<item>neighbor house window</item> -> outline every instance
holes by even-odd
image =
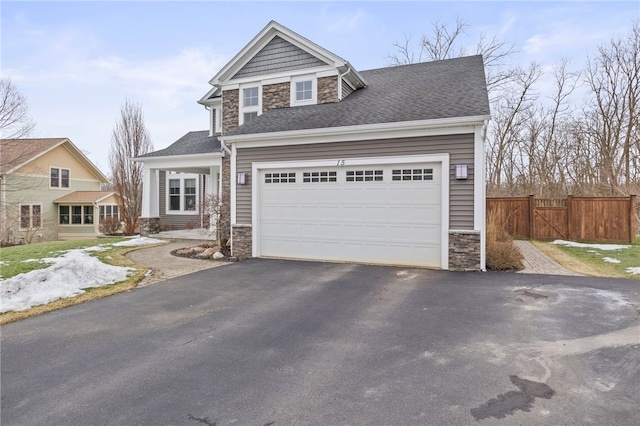
[[[253,83],[255,85],[251,86],[246,85],[241,88],[241,101],[239,107],[239,124],[241,125],[249,122],[253,120],[261,114],[261,88]]]
[[[42,224],[41,205],[37,204],[31,205],[20,205],[20,229],[29,229],[40,228]]]
[[[119,219],[119,215],[118,206],[116,205],[103,205],[99,206],[99,221],[102,222],[105,218],[109,217],[113,217],[117,219]]]
[[[70,172],[68,169],[54,168],[50,168],[50,186],[57,188],[70,188]]]
[[[71,223],[74,224],[82,224],[82,206],[71,206]]]
[[[84,211],[83,220],[84,224],[93,224],[93,206],[84,206]]]
[[[94,206],[75,206],[61,205],[59,208],[59,224],[64,225],[90,225],[94,223]]]
[[[69,224],[70,222],[70,206],[59,206],[59,224]]]
[[[174,173],[168,174],[167,183],[167,213],[192,213],[198,210],[199,175],[183,173]]]

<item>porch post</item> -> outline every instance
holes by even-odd
[[[209,173],[207,179],[206,188],[206,192],[205,196],[209,202],[211,201],[213,196],[217,194],[218,188],[218,181],[216,173],[217,167],[211,166],[209,168]],[[215,230],[216,219],[214,215],[210,215],[209,220],[209,231],[212,232]]]
[[[149,169],[143,166],[143,186],[142,209],[141,217],[146,218],[154,218],[159,217],[158,183],[157,174],[157,169]]]

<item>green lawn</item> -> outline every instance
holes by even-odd
[[[604,250],[605,247],[611,247],[615,245],[597,243],[597,245],[602,247],[575,247],[558,244],[554,244],[558,249],[607,276],[629,278],[640,279],[640,273],[632,274],[628,268],[633,268],[640,269],[640,238],[639,236],[634,244],[615,244],[618,245],[624,245],[629,247],[615,250]]]
[[[78,249],[114,243],[126,240],[123,238],[101,238],[88,240],[46,242],[8,247],[0,249],[0,278],[5,279],[10,278],[16,275],[34,270],[47,268],[50,264],[38,261],[42,259],[56,257],[71,249]],[[106,259],[117,250],[122,251],[122,247],[115,247],[109,246],[105,251],[95,252],[95,256],[102,260]]]

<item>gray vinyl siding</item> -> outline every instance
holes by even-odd
[[[342,95],[342,99],[343,99],[350,95],[354,90],[350,85],[343,80],[342,79],[341,85]]]
[[[315,67],[327,65],[327,64],[314,56],[286,41],[278,36],[276,36],[242,68],[231,78],[234,79],[249,77]]]
[[[368,141],[330,143],[307,145],[289,145],[280,147],[240,148],[237,153],[237,171],[251,175],[252,162],[273,162],[303,160],[393,156],[450,153],[450,229],[463,230],[474,230],[474,134],[460,135],[441,136]],[[236,222],[240,224],[251,224],[251,184],[237,186]],[[459,181],[455,179],[455,166],[459,163],[469,164],[469,179]]]
[[[188,228],[188,224],[192,223],[199,222],[200,218],[199,214],[178,214],[180,215],[172,214],[167,214],[167,199],[166,176],[166,171],[162,170],[159,173],[159,209],[160,223],[162,227],[167,227],[167,230],[182,230]],[[203,177],[199,176],[199,196],[202,197],[203,181]]]

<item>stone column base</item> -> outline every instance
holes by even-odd
[[[233,256],[240,260],[252,257],[252,225],[244,224],[231,224],[231,246],[232,256]]]
[[[449,231],[449,270],[456,271],[476,271],[481,270],[481,238],[480,231]]]
[[[140,235],[143,236],[157,234],[160,232],[160,217],[151,217],[147,218],[141,217],[139,218],[140,230]]]

